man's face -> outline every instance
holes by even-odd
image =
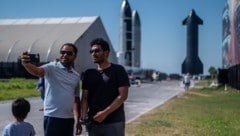
[[[61,48],[60,53],[61,56],[60,57],[60,62],[66,67],[68,67],[72,65],[76,57],[76,55],[74,51],[74,48],[70,47],[72,46],[65,45]]]
[[[97,64],[104,62],[106,54],[106,51],[103,51],[100,45],[94,45],[91,47],[90,54],[92,59],[94,63],[99,63]]]

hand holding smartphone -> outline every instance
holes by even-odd
[[[23,52],[21,57],[21,61],[25,63],[30,63],[28,62],[33,63],[39,63],[40,59],[39,54],[31,54],[27,52]]]

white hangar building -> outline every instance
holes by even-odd
[[[65,43],[73,43],[77,46],[78,50],[78,54],[74,66],[76,70],[80,73],[84,71],[88,68],[96,67],[92,61],[89,53],[90,47],[90,43],[92,39],[100,37],[108,41],[110,46],[110,54],[109,58],[112,63],[117,63],[117,57],[112,45],[101,20],[97,15],[92,17],[87,17],[65,18],[46,18],[24,19],[8,19],[0,20],[0,77],[6,77],[27,76],[20,70],[21,64],[19,67],[18,59],[23,51],[28,51],[33,54],[39,54],[41,64],[54,60],[60,56],[59,51],[61,46]]]

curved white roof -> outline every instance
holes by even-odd
[[[0,20],[0,61],[7,62],[16,62],[19,55],[24,51],[28,51],[32,53],[40,53],[41,61],[45,62],[51,60],[51,54],[55,54],[56,50],[58,54],[59,49],[58,47],[65,42],[69,42],[74,43],[93,23],[99,17],[79,17],[77,18],[47,18],[25,19],[10,19]]]
[[[48,62],[56,59],[59,55],[59,50],[61,46],[65,43],[74,43],[77,47],[79,51],[77,58],[77,63],[75,63],[75,67],[81,72],[87,68],[95,66],[92,62],[89,54],[90,46],[89,44],[92,39],[99,37],[106,39],[109,43],[111,51],[110,54],[110,61],[116,64],[117,59],[113,48],[102,23],[100,17],[96,16],[91,17],[79,17],[57,18],[46,18],[24,19],[8,19],[0,20],[0,62],[17,62],[18,58],[23,51],[28,51],[35,54],[40,54],[40,62]]]

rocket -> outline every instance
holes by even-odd
[[[198,55],[198,25],[202,25],[203,23],[202,19],[197,16],[194,10],[191,10],[190,14],[182,21],[183,26],[184,25],[186,25],[187,29],[187,55],[183,63],[182,64],[182,74],[186,74],[188,73],[192,75],[196,75],[203,74],[203,64],[200,59]]]
[[[131,8],[127,0],[123,0],[123,2],[121,8],[120,15],[121,13],[120,22],[120,50],[119,59],[120,64],[122,64],[126,66],[132,66],[132,15]]]
[[[132,48],[133,46],[132,53],[132,65],[135,67],[140,67],[141,65],[141,61],[140,63],[141,59],[141,25],[140,18],[137,11],[135,9],[132,13]]]

